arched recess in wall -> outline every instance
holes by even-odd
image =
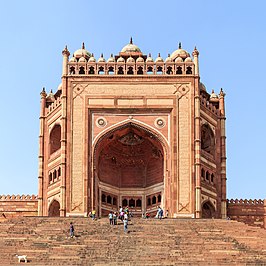
[[[206,152],[212,155],[216,154],[215,153],[215,141],[214,134],[212,130],[208,124],[206,123],[201,126],[201,149]]]
[[[207,200],[209,201],[205,201],[202,205],[202,218],[206,219],[215,218],[216,215],[215,208],[211,202],[212,201]]]
[[[53,217],[59,217],[60,215],[60,205],[58,201],[57,200],[53,200],[49,207],[48,212],[48,216]]]
[[[56,124],[53,128],[50,133],[49,144],[49,151],[50,155],[52,154],[61,148],[61,126],[58,124]]]
[[[111,130],[106,134],[97,142],[94,157],[94,166],[97,171],[100,181],[116,187],[148,187],[163,182],[164,170],[164,149],[162,143],[159,139],[158,136],[146,128],[135,123],[129,122]]]
[[[139,121],[125,120],[123,122],[108,128],[97,136],[94,141],[93,148],[93,168],[94,181],[91,188],[95,197],[95,204],[98,205],[98,200],[102,195],[97,194],[99,184],[101,190],[105,187],[110,185],[116,190],[122,190],[131,189],[136,193],[127,198],[122,199],[119,205],[128,205],[130,200],[134,199],[134,207],[142,207],[142,201],[136,202],[139,196],[136,191],[140,188],[146,190],[150,187],[154,189],[158,188],[157,195],[160,191],[160,200],[164,205],[168,204],[166,198],[162,198],[164,194],[163,184],[167,187],[166,171],[170,168],[167,154],[169,150],[168,143],[162,134],[155,129],[143,124]],[[119,199],[118,194],[116,194],[117,198]],[[106,207],[103,205],[102,210]],[[146,200],[143,203],[144,205]]]

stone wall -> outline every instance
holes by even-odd
[[[35,195],[11,195],[13,196],[7,195],[0,195],[0,217],[1,219],[6,217],[7,218],[17,217],[24,216],[37,216],[38,214],[38,197]]]
[[[266,200],[250,200],[244,199],[246,200],[240,199],[241,200],[235,199],[230,199],[232,200],[227,200],[227,215],[230,219],[235,220],[242,222],[243,222],[249,225],[261,227],[266,229]]]

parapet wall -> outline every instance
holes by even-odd
[[[34,195],[0,195],[0,219],[4,218],[8,218],[24,216],[37,216],[38,214],[38,196]]]
[[[227,215],[230,219],[240,221],[252,226],[256,226],[261,227],[266,229],[266,199],[264,200],[259,199],[259,200],[251,200],[244,199],[246,200],[240,199],[241,200],[235,199],[230,199],[232,200],[227,200]]]

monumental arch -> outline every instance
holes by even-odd
[[[67,47],[62,51],[63,57],[62,82],[55,93],[46,93],[45,88],[41,93],[40,127],[39,146],[39,182],[38,215],[49,216],[85,216],[95,208],[99,216],[104,216],[111,210],[117,210],[119,206],[128,206],[136,216],[146,212],[153,214],[159,206],[168,211],[170,217],[202,218],[226,218],[226,174],[224,93],[221,89],[218,95],[213,92],[209,93],[200,81],[199,64],[199,51],[195,48],[190,55],[181,45],[164,60],[160,55],[154,60],[150,54],[146,55],[131,40],[118,54],[106,60],[102,54],[97,61],[93,54],[82,45],[71,57]]]

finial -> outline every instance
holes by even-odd
[[[44,86],[40,94],[41,96],[41,98],[45,98],[47,95],[45,89],[45,88]]]
[[[161,57],[160,53],[158,53],[158,57]]]
[[[94,57],[94,53],[92,53],[91,56]]]
[[[168,57],[170,57],[170,54],[168,52]]]
[[[224,93],[222,88],[221,87],[219,95],[221,97],[223,97],[227,94]]]
[[[113,54],[111,52],[111,57],[113,57]]]
[[[103,58],[103,53],[101,53],[101,58]]]
[[[130,40],[130,44],[133,44],[133,41],[131,36]]]
[[[199,55],[199,53],[196,47],[196,45],[192,53],[193,56],[198,55]]]
[[[82,49],[85,49],[85,45],[83,41],[82,45]]]
[[[179,42],[179,49],[183,48],[182,47],[181,42]]]
[[[149,57],[151,57],[151,53],[149,53]]]
[[[53,92],[51,88],[50,94],[53,94]]]
[[[67,46],[67,44],[62,52],[63,55],[65,55],[69,56],[70,54],[68,50]]]
[[[214,93],[214,89],[212,89],[212,93]]]

